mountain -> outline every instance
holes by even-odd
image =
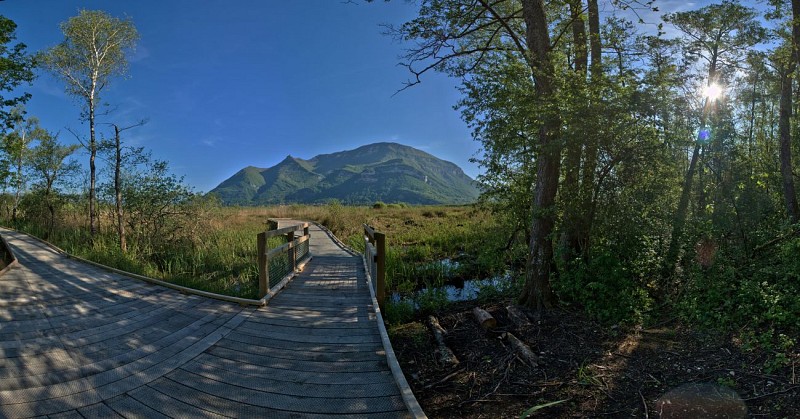
[[[335,199],[347,204],[371,204],[377,201],[417,204],[460,204],[474,202],[479,193],[474,181],[457,166],[414,148],[395,143],[375,143],[352,150],[319,155],[308,160],[288,156],[275,166],[268,168],[246,167],[224,181],[210,192],[217,195],[225,205],[263,205],[297,203],[313,204],[326,202]]]

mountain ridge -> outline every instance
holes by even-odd
[[[209,192],[218,196],[224,205],[266,205],[299,203],[304,204],[320,204],[335,199],[347,204],[362,205],[379,201],[415,204],[464,204],[474,202],[480,193],[474,181],[452,162],[445,161],[418,149],[393,142],[381,142],[362,146],[355,149],[317,155],[307,160],[289,155],[276,165],[266,168],[247,166],[230,177]]]

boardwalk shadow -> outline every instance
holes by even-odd
[[[387,364],[360,259],[344,252],[330,240],[319,240],[311,264],[265,307],[256,310],[178,292],[113,273],[66,258],[38,242],[18,233],[8,233],[21,264],[0,280],[0,289],[11,291],[0,297],[0,348],[0,417],[21,417],[62,413],[88,417],[125,416],[262,416],[279,417],[349,415],[368,417],[408,417],[408,412]],[[319,230],[314,235],[325,238]]]

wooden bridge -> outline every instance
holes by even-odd
[[[264,307],[252,307],[179,292],[74,260],[27,235],[7,230],[0,230],[19,262],[0,277],[0,417],[59,417],[63,418],[126,417],[292,417],[424,417],[399,370],[368,287],[361,258],[345,251],[318,227],[312,225],[310,250],[314,260]]]

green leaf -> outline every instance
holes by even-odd
[[[534,413],[542,409],[566,402],[568,399],[550,402],[532,407],[528,409],[521,414],[520,419],[526,419]]]

